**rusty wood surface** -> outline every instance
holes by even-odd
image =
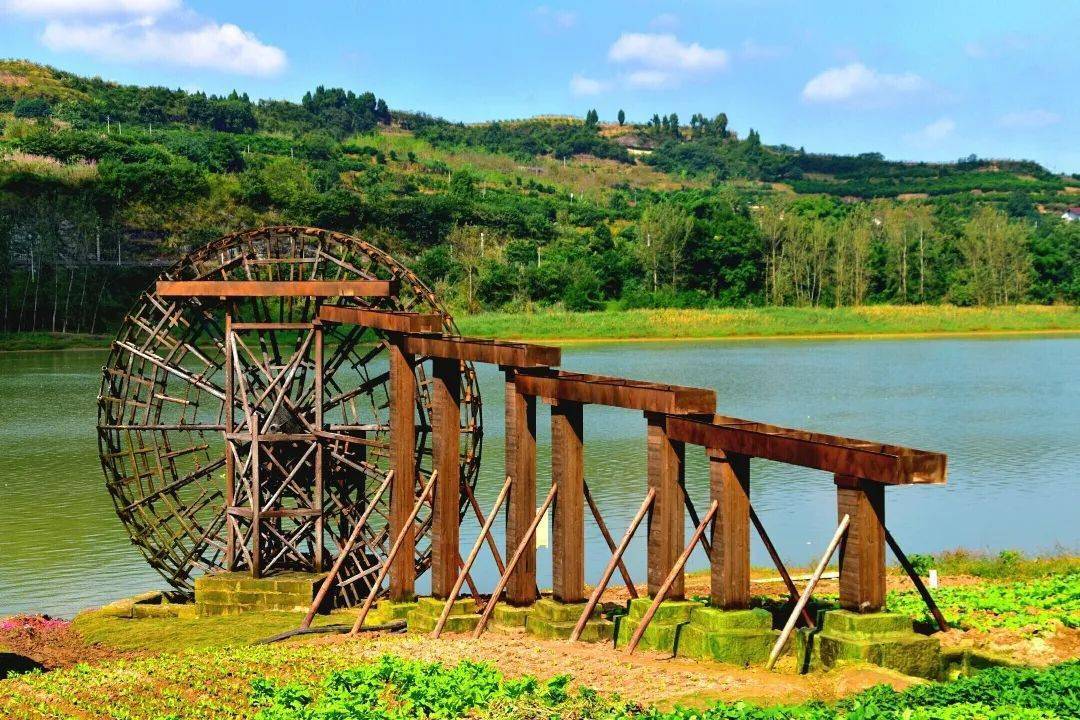
[[[884,515],[884,485],[866,480],[838,475],[835,480],[837,487],[837,509],[839,517],[850,515],[850,527],[840,547],[839,564],[839,601],[842,608],[861,613],[877,612],[884,609],[886,589]]]
[[[682,551],[671,570],[660,587],[655,594],[652,602],[640,621],[627,647],[628,654],[633,654],[640,640],[661,604],[668,596],[677,582],[681,582],[684,567],[694,548],[698,544],[708,525],[713,519],[717,511],[718,502],[713,500],[701,521],[696,527],[689,542]]]
[[[434,335],[417,334],[404,336],[403,341],[407,350],[419,356],[494,364],[507,367],[528,368],[558,366],[561,361],[561,349],[554,347],[523,343],[445,335]]]
[[[521,606],[532,604],[538,597],[536,578],[536,547],[527,530],[535,512],[536,492],[536,397],[521,394],[516,387],[513,370],[507,370],[505,385],[505,474],[513,480],[506,508],[505,548],[508,558],[523,542],[525,547],[519,560],[512,568],[508,566],[509,578],[506,587],[506,600],[510,605]]]
[[[615,377],[550,370],[517,373],[516,380],[520,391],[526,394],[557,400],[563,400],[625,408],[654,413],[685,414],[712,414],[715,410],[715,392],[709,389],[672,385]]]
[[[480,637],[508,581],[510,573],[526,551],[527,547],[533,543],[536,530],[558,493],[558,486],[553,483],[545,499],[534,515],[523,540],[517,547],[507,563],[507,571],[502,574],[498,581],[473,633],[474,638]]]
[[[289,281],[271,280],[158,280],[156,286],[156,294],[161,297],[200,297],[223,298],[276,297],[390,297],[397,293],[399,283],[395,280],[294,280]]]
[[[946,456],[939,453],[800,430],[716,415],[710,420],[673,417],[669,422],[669,433],[675,438],[684,442],[765,459],[822,470],[836,474],[867,478],[884,484],[942,484],[946,482]]]
[[[610,560],[592,593],[569,639],[570,643],[578,640],[600,599],[607,587],[616,566],[622,564],[622,558],[641,522],[654,502],[656,492],[655,488],[649,488],[644,501],[633,518],[619,544],[615,549]]]
[[[723,609],[744,609],[749,607],[750,595],[749,458],[744,455],[714,450],[710,452],[710,497],[718,503],[717,517],[713,525],[712,542],[710,597],[711,605]]]
[[[336,323],[357,325],[383,331],[398,333],[418,333],[438,331],[444,319],[441,315],[432,313],[425,314],[402,311],[393,311],[334,305],[324,305],[319,308],[318,317],[322,320]]]
[[[552,482],[561,488],[554,502],[552,539],[553,583],[553,597],[557,602],[576,603],[584,600],[584,570],[585,556],[584,533],[584,459],[583,436],[583,407],[581,403],[569,401],[559,401],[551,407],[552,471]]]
[[[684,539],[684,499],[683,495],[684,449],[683,443],[672,441],[666,433],[664,416],[651,415],[647,417],[647,461],[648,487],[657,491],[648,518],[647,529],[648,537],[647,542],[648,592],[651,597],[657,593],[674,566]],[[682,573],[678,573],[670,588],[673,599],[682,599],[684,592],[684,580]]]
[[[413,356],[403,351],[398,343],[387,343],[389,362],[390,461],[392,470],[401,481],[394,483],[391,490],[389,527],[391,536],[402,536],[402,550],[390,568],[389,597],[395,601],[410,601],[415,594],[415,582],[416,572],[414,560],[416,541],[415,530],[407,520],[415,500],[416,468],[416,426],[415,417],[417,390]]]
[[[484,542],[484,538],[490,536],[490,529],[496,518],[498,511],[504,502],[512,484],[512,479],[508,475],[487,517],[475,542],[463,564],[462,568],[448,597],[435,627],[430,636],[436,639],[440,636],[454,604],[460,592],[462,584],[469,573],[479,554]]]
[[[433,439],[433,465],[440,478],[435,490],[432,512],[433,518],[431,541],[431,595],[438,599],[446,599],[457,576],[459,541],[460,434],[460,383],[459,360],[434,359],[433,364],[431,391],[432,400],[431,419]]]

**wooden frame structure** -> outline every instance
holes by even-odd
[[[711,603],[717,607],[735,610],[749,606],[750,527],[756,527],[793,595],[797,593],[750,502],[750,458],[761,458],[833,473],[839,517],[849,519],[840,550],[840,603],[855,612],[875,612],[885,607],[885,542],[902,555],[885,526],[885,486],[945,483],[946,456],[936,453],[775,426],[716,414],[716,393],[708,389],[559,370],[560,349],[527,343],[462,337],[447,331],[444,314],[364,304],[364,299],[391,297],[402,288],[398,279],[283,279],[271,272],[268,279],[164,279],[155,288],[160,302],[221,302],[227,310],[221,334],[223,385],[177,366],[168,370],[239,411],[224,412],[218,425],[225,442],[224,567],[259,575],[285,568],[321,572],[334,554],[326,552],[327,497],[344,506],[327,488],[326,468],[332,461],[340,467],[339,442],[383,454],[393,478],[380,484],[376,499],[387,496],[386,524],[377,535],[367,524],[374,508],[351,508],[361,519],[338,549],[345,555],[355,546],[391,547],[382,560],[352,572],[368,578],[367,589],[352,596],[368,609],[381,592],[398,601],[414,598],[419,565],[413,561],[425,531],[430,539],[431,594],[451,607],[485,541],[492,550],[501,574],[477,632],[481,631],[496,602],[525,605],[537,600],[535,531],[547,506],[553,508],[553,599],[567,604],[589,600],[576,637],[617,568],[634,596],[636,591],[621,557],[643,519],[647,535],[647,589],[654,602],[637,632],[639,638],[660,601],[684,597],[683,565],[699,543],[711,560]],[[648,464],[642,506],[617,546],[588,487],[584,469],[586,404],[642,412]],[[505,482],[492,512],[505,511],[504,565],[490,532],[495,517],[484,517],[462,473],[462,437],[471,427],[461,416],[462,403],[476,388],[462,382],[470,362],[497,365],[505,375]],[[348,397],[323,374],[337,360],[328,356],[326,333],[346,330],[353,339],[369,329],[377,332],[387,351],[386,427],[331,425],[323,409]],[[551,487],[537,510],[536,434],[538,398],[551,406]],[[596,590],[587,596],[585,545],[586,506],[613,554]],[[700,518],[684,484],[686,445],[704,448],[709,462],[710,495]],[[303,321],[246,316],[235,308],[253,297],[312,303]],[[461,511],[471,505],[483,529],[465,562],[460,555]],[[290,352],[253,347],[246,334],[279,331],[296,338]],[[419,465],[421,435],[430,436],[430,468],[425,477]],[[346,464],[366,485],[369,462],[355,454]],[[152,364],[166,362],[144,349],[125,345],[125,351]],[[325,596],[343,565],[339,555],[319,597]],[[388,430],[388,443],[371,442],[365,433]],[[419,371],[426,362],[431,369],[421,385]],[[687,545],[687,516],[693,528]]]

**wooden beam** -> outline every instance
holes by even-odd
[[[213,281],[209,280],[176,281],[161,280],[156,283],[156,294],[162,297],[305,297],[390,297],[397,294],[399,282],[395,280],[360,280],[342,281],[320,280],[292,281],[264,281],[242,280]]]
[[[725,610],[744,609],[749,607],[750,598],[749,457],[733,453],[725,454],[722,450],[709,450],[711,499],[718,504],[718,511],[712,529],[711,585],[710,602],[712,606]]]
[[[523,545],[520,560],[511,568],[506,586],[506,602],[516,606],[528,605],[537,600],[535,539],[528,536],[528,529],[535,513],[536,495],[536,397],[521,394],[516,388],[514,369],[507,369],[505,384],[505,474],[512,479],[509,498],[506,507],[505,547],[507,558]]]
[[[584,533],[584,465],[583,442],[583,404],[571,401],[558,401],[551,407],[552,465],[552,483],[560,488],[554,503],[552,538],[553,582],[553,597],[557,602],[576,603],[584,601],[584,568],[585,556]]]
[[[495,364],[507,367],[525,368],[548,367],[561,364],[561,350],[556,347],[466,337],[443,335],[407,335],[404,339],[406,349],[415,355],[464,361]]]
[[[398,311],[377,310],[355,307],[332,305],[324,305],[319,308],[318,318],[330,322],[357,325],[383,331],[401,333],[418,333],[439,331],[444,318],[438,314],[426,314]]]
[[[522,393],[553,399],[626,408],[652,413],[687,414],[710,414],[714,412],[716,399],[714,390],[631,380],[623,378],[557,371],[543,372],[524,372],[517,375],[518,388]]]
[[[648,486],[656,491],[655,499],[650,509],[647,526],[647,554],[648,594],[653,597],[664,586],[677,561],[684,544],[684,501],[683,497],[684,445],[671,439],[666,430],[666,417],[662,415],[647,415],[648,433],[647,462]],[[684,573],[679,572],[669,585],[668,596],[672,599],[682,599],[684,592]]]
[[[390,445],[391,467],[395,477],[390,494],[390,537],[402,537],[402,547],[389,572],[389,598],[394,601],[411,601],[415,594],[415,530],[410,523],[406,525],[416,500],[416,431],[415,416],[417,389],[413,356],[402,351],[399,344],[391,342],[388,346],[389,356],[389,381]]]
[[[438,475],[433,502],[433,519],[431,531],[431,593],[433,597],[445,600],[451,592],[458,573],[460,518],[459,509],[460,461],[460,364],[457,360],[435,359],[433,365],[431,412],[431,423],[433,438],[433,466]]]
[[[835,480],[837,487],[838,517],[850,516],[850,523],[845,537],[840,546],[839,565],[839,600],[842,608],[860,613],[878,612],[884,609],[886,589],[884,519],[884,484],[837,474]]]
[[[836,474],[860,477],[887,484],[944,484],[946,480],[946,458],[944,454],[782,427],[718,415],[711,420],[671,417],[667,428],[672,438],[683,442],[760,458],[822,470]]]

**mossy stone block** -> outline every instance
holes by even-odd
[[[144,618],[161,618],[176,617],[178,606],[167,604],[135,604],[133,608],[133,613],[132,617],[137,619]]]
[[[282,611],[305,610],[309,607],[327,573],[286,572],[261,578],[253,578],[246,572],[221,572],[199,577],[195,581],[195,593],[196,607],[207,606],[205,611],[198,609],[197,615],[210,615],[231,614],[251,610],[264,611],[273,610]]]
[[[365,621],[365,625],[375,625],[386,624],[398,620],[403,620],[407,619],[408,614],[418,607],[417,601],[393,601],[384,599],[379,601],[377,605],[370,611]]]
[[[689,621],[693,611],[702,607],[702,603],[682,600],[662,601],[636,647],[647,650],[675,654],[681,627]],[[618,625],[615,643],[617,647],[628,646],[653,600],[647,597],[632,599],[629,603],[627,615],[621,618]]]
[[[772,629],[772,619],[770,613],[762,609],[736,610],[723,610],[718,608],[702,607],[692,611],[689,622],[681,628],[677,649],[678,656],[742,665],[760,664],[767,660],[779,633]]]
[[[407,614],[407,632],[420,634],[432,632],[437,624],[445,606],[445,600],[428,597],[418,599],[416,608]],[[475,612],[476,606],[475,601],[470,598],[454,601],[442,632],[455,633],[467,633],[473,631],[479,622],[480,616]]]
[[[496,627],[519,629],[525,628],[527,620],[532,611],[532,606],[514,606],[503,603],[498,603],[493,610],[491,620],[492,625]]]
[[[826,611],[819,631],[811,632],[803,631],[798,634],[798,649],[801,666],[805,669],[830,668],[847,663],[870,663],[891,669],[908,675],[938,680],[945,672],[939,639],[914,633],[911,618],[895,613],[876,613],[860,614],[844,610]]]
[[[569,639],[581,615],[586,607],[586,603],[561,603],[549,598],[543,598],[534,603],[525,621],[525,629],[529,634],[542,639]],[[598,610],[594,610],[579,639],[586,642],[594,642],[611,641],[614,631],[614,623],[603,618]]]

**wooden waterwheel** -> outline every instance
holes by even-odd
[[[319,323],[317,310],[324,301],[385,311],[407,311],[440,315],[443,333],[457,335],[453,320],[418,277],[383,251],[358,238],[319,229],[292,226],[266,228],[227,235],[191,253],[162,275],[158,281],[201,281],[287,289],[280,293],[177,297],[159,292],[160,282],[143,293],[125,318],[103,371],[98,424],[100,454],[108,488],[121,521],[150,565],[177,589],[190,592],[196,575],[221,569],[253,571],[257,575],[286,570],[316,571],[329,569],[367,505],[375,503],[371,517],[342,569],[338,603],[352,604],[365,596],[388,550],[387,497],[374,497],[390,466],[387,334],[368,327]],[[481,399],[473,367],[461,364],[461,479],[471,488],[476,482],[482,443]],[[418,357],[415,460],[419,478],[431,474],[430,390]],[[354,288],[358,281],[383,281],[389,292],[322,296],[303,294],[306,286],[330,287],[329,280]],[[430,565],[430,507],[418,519],[415,562],[418,575]]]

